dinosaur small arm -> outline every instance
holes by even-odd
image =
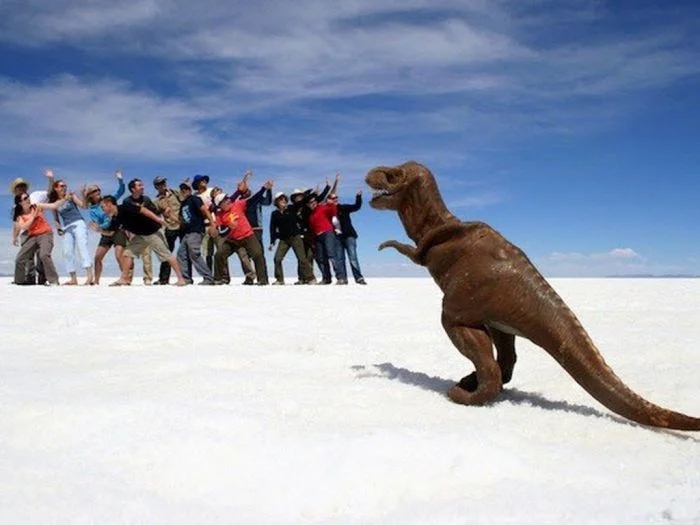
[[[431,170],[416,162],[410,161],[395,167],[379,166],[369,171],[364,181],[375,191],[369,205],[375,209],[396,211],[413,246],[393,240],[383,242],[378,249],[394,248],[415,263],[426,267],[443,293],[441,323],[454,346],[473,363],[475,370],[449,389],[447,395],[454,402],[467,405],[479,405],[493,401],[511,378],[516,361],[515,336],[525,337],[548,352],[588,393],[613,412],[644,425],[683,430],[700,430],[700,419],[666,409],[649,402],[626,386],[607,364],[578,319],[523,252],[484,222],[462,222],[447,209]]]

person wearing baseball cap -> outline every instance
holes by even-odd
[[[205,220],[209,220],[210,224],[214,224],[215,221],[209,209],[200,198],[193,194],[191,187],[184,181],[178,186],[182,197],[180,209],[180,231],[182,236],[177,254],[177,260],[181,268],[184,280],[191,284],[193,282],[192,267],[203,277],[202,285],[208,285],[219,284],[214,281],[212,272],[208,266],[201,252],[201,244],[205,231]]]
[[[165,220],[165,225],[164,232],[166,243],[172,253],[175,247],[176,241],[181,240],[179,215],[180,211],[182,196],[179,190],[167,188],[167,179],[163,176],[159,175],[154,178],[153,184],[157,192],[157,194],[153,201],[158,211]],[[164,285],[169,284],[171,268],[167,260],[160,263],[159,278],[153,282],[157,285]]]
[[[207,188],[211,178],[207,175],[197,174],[192,178],[192,184],[193,194],[200,198],[207,207],[211,210],[213,206],[212,195],[212,188]],[[213,271],[213,260],[216,249],[217,243],[210,233],[210,224],[208,220],[205,223],[205,233],[201,245],[201,250],[210,269]]]

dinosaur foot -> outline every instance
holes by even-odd
[[[476,372],[472,372],[472,373],[462,378],[457,385],[461,388],[469,392],[475,392],[479,385],[477,377]],[[502,372],[502,383],[505,384],[509,382],[512,378],[512,371],[508,372]]]
[[[499,382],[490,382],[480,386],[476,376],[476,371],[461,380],[447,391],[447,396],[455,403],[467,405],[481,405],[489,403],[495,400],[498,395],[502,390],[502,384]]]
[[[469,392],[473,392],[477,390],[478,386],[478,381],[477,377],[476,372],[473,372],[467,376],[466,376],[459,381],[456,386]]]

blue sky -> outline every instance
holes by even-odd
[[[120,1],[27,0],[0,2],[0,204],[9,211],[8,183],[17,175],[43,187],[42,169],[50,166],[74,188],[91,181],[110,187],[114,168],[147,181],[162,173],[172,182],[197,173],[209,173],[216,184],[229,189],[247,168],[259,183],[272,177],[280,190],[319,184],[338,171],[342,173],[341,200],[350,201],[370,167],[415,159],[431,167],[453,212],[465,220],[485,220],[522,248],[547,276],[594,276],[647,273],[700,273],[700,248],[697,241],[700,152],[700,3],[691,1],[467,0],[437,2],[401,0],[219,2],[211,0],[126,0]],[[355,215],[361,260],[367,275],[425,275],[395,253],[375,251],[378,243],[388,238],[406,239],[395,215],[366,208]],[[10,212],[0,218],[0,271],[11,271],[15,250],[9,243]]]

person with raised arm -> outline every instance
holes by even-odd
[[[323,203],[330,192],[335,192],[340,179],[340,173],[336,172],[335,179],[332,186],[327,177],[324,188],[321,191],[318,187],[312,190],[297,188],[290,194],[291,203],[289,205],[296,216],[297,220],[297,228],[300,233],[303,242],[306,258],[312,265],[315,258],[316,238],[310,227],[309,218],[311,211],[307,204],[310,199]],[[304,270],[301,264],[298,264],[297,268],[298,280],[293,284],[306,284],[304,277]],[[320,284],[330,284],[329,282],[323,283]]]
[[[245,215],[246,200],[241,199],[234,201],[225,193],[219,193],[215,199],[216,213],[215,215],[219,240],[215,257],[215,280],[219,282],[224,281],[224,274],[222,270],[231,254],[240,248],[244,248],[253,261],[258,285],[269,285],[267,271],[262,254],[263,249],[253,231]],[[247,282],[250,277],[246,277]]]
[[[82,197],[68,190],[67,183],[63,180],[55,180],[48,196],[50,204],[62,200],[62,204],[53,211],[58,234],[63,237],[63,244],[64,260],[69,278],[65,285],[78,285],[75,255],[76,250],[79,257],[80,265],[86,272],[85,286],[94,284],[93,261],[88,249],[87,226],[79,208],[87,208],[86,204]],[[48,178],[53,179],[53,171],[49,169],[45,173]]]
[[[55,210],[66,202],[65,197],[52,203],[38,203],[32,204],[28,193],[24,192],[14,196],[13,221],[16,225],[19,233],[26,232],[27,238],[22,244],[15,260],[14,283],[19,284],[26,283],[26,271],[28,262],[34,259],[35,254],[38,253],[42,263],[47,280],[45,284],[50,286],[59,285],[59,277],[52,259],[53,241],[53,231],[42,211],[46,209]]]
[[[128,241],[125,231],[121,229],[113,232],[107,230],[111,222],[111,217],[105,214],[100,205],[103,197],[101,188],[95,184],[90,184],[84,190],[84,200],[87,204],[89,220],[88,227],[97,232],[103,231],[107,233],[101,234],[94,255],[94,284],[99,285],[103,269],[103,260],[110,248],[114,247],[115,258],[121,274],[123,252]],[[117,201],[124,195],[126,188],[121,170],[117,169],[114,174],[118,182],[118,186],[116,192],[112,194]]]
[[[355,196],[355,204],[338,204],[338,195],[335,193],[330,193],[327,199],[329,203],[337,204],[336,215],[331,221],[334,226],[340,261],[345,269],[345,255],[347,254],[353,276],[357,284],[366,285],[366,282],[362,274],[357,253],[356,242],[358,235],[352,223],[350,214],[356,212],[361,209],[362,203],[362,190],[358,190]]]
[[[211,285],[216,284],[212,272],[207,265],[201,251],[201,245],[206,227],[205,221],[209,222],[210,235],[217,236],[215,219],[209,209],[199,197],[193,194],[191,188],[185,181],[179,187],[183,199],[180,205],[179,217],[181,241],[177,254],[177,259],[183,272],[183,277],[190,285],[193,281],[191,269],[192,265],[203,278],[201,285]]]
[[[36,284],[43,285],[47,282],[38,252],[37,252],[34,259],[29,260],[27,264],[25,281],[17,284]],[[48,185],[46,190],[39,190],[29,193],[30,204],[43,203],[48,203],[48,194],[52,189],[54,181],[52,177],[48,177]],[[29,192],[29,183],[21,178],[15,178],[10,186],[10,194],[14,196]],[[26,239],[26,231],[21,235],[16,223],[13,220],[12,240],[12,244],[19,247]]]
[[[166,177],[159,175],[154,178],[153,183],[157,193],[153,201],[158,211],[165,220],[165,227],[164,232],[166,243],[171,252],[174,252],[176,242],[182,240],[179,221],[181,201],[183,197],[179,190],[169,188]],[[162,262],[159,269],[158,279],[154,281],[154,284],[163,285],[169,284],[171,270],[168,262]]]
[[[274,248],[275,243],[279,240],[274,256],[274,272],[275,280],[272,285],[285,285],[284,276],[283,261],[290,248],[294,251],[298,264],[300,284],[317,284],[313,271],[312,262],[307,259],[304,243],[297,222],[297,215],[292,206],[288,204],[288,197],[282,192],[278,192],[274,199],[275,210],[271,213],[269,230],[271,237],[269,251]]]
[[[261,246],[264,246],[263,238],[262,217],[262,206],[267,206],[271,204],[272,200],[271,190],[274,184],[273,180],[266,180],[258,191],[253,194],[250,189],[248,181],[252,178],[253,174],[250,169],[244,173],[243,179],[237,185],[236,189],[230,196],[232,201],[246,200],[245,214],[254,234],[258,240]],[[254,284],[253,277],[255,274],[250,256],[244,248],[237,251],[241,264],[242,271],[247,277],[243,284]],[[267,274],[267,262],[263,250],[262,255]]]
[[[176,286],[183,286],[187,283],[182,274],[180,266],[175,256],[170,252],[160,231],[165,221],[153,211],[153,205],[146,196],[140,203],[133,200],[126,200],[119,206],[113,196],[106,196],[102,199],[101,206],[104,212],[112,219],[108,229],[115,232],[121,227],[131,234],[123,256],[122,272],[120,278],[109,286],[123,286],[131,284],[130,273],[134,257],[141,255],[146,249],[150,249],[162,261],[167,260],[177,277]],[[143,182],[138,179],[134,179],[129,182],[129,187],[142,192]]]

